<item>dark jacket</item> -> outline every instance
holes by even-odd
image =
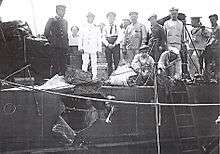
[[[57,17],[51,18],[49,19],[45,27],[44,35],[45,35],[49,42],[50,42],[51,46],[59,48],[68,48],[68,34],[67,32],[68,28],[68,24],[66,20],[62,18],[55,16]]]
[[[161,25],[157,24],[155,26],[151,26],[151,34],[150,43],[149,41],[150,45],[154,39],[158,39],[158,45],[162,47],[163,48],[167,47],[166,46],[166,36],[165,31]]]

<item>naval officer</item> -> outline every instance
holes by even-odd
[[[67,34],[68,25],[67,21],[64,18],[66,7],[67,6],[61,5],[57,5],[56,8],[56,14],[58,14],[54,17],[49,19],[45,27],[44,35],[48,40],[50,44],[53,49],[52,56],[51,64],[52,70],[52,76],[56,74],[64,75],[65,73],[66,58],[65,56],[68,49],[68,32]]]
[[[87,71],[91,59],[92,76],[92,79],[95,80],[97,79],[97,52],[101,52],[102,50],[101,32],[99,27],[94,24],[95,15],[93,13],[89,12],[86,17],[87,17],[87,22],[81,29],[80,34],[78,47],[80,52],[82,53],[82,58],[83,62],[82,66],[82,70]]]

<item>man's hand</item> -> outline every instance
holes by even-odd
[[[162,69],[160,67],[157,71],[158,74],[161,74],[162,73]]]
[[[44,46],[47,46],[45,47],[50,46],[50,43],[49,42],[45,43]]]
[[[81,49],[78,51],[83,54],[85,52],[83,51],[85,50]]]
[[[142,75],[145,76],[146,76],[150,73],[146,70],[144,71],[142,71]]]
[[[115,46],[111,44],[109,44],[108,47],[109,49],[113,49]]]
[[[125,56],[127,54],[127,50],[126,49],[122,49],[122,52]]]
[[[203,32],[205,30],[205,26],[201,26],[200,28],[201,28]]]

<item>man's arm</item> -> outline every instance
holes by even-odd
[[[83,46],[84,38],[84,34],[83,30],[80,30],[79,33],[78,48],[78,50],[81,52],[83,52],[84,47]]]
[[[53,18],[50,18],[46,24],[44,32],[44,36],[50,41],[51,32],[51,28],[53,20]]]
[[[106,41],[107,32],[107,28],[106,30],[107,26],[105,26],[102,33],[102,41],[105,46],[108,46],[109,44],[107,40]]]
[[[117,34],[118,36],[116,42],[115,40],[115,45],[120,44],[123,40],[123,35],[121,29],[120,31],[120,27],[117,27]]]
[[[168,37],[167,32],[167,23],[165,22],[163,27],[165,35],[166,40],[165,38],[166,43],[167,45],[167,35]]]
[[[202,29],[202,31],[201,35],[207,39],[210,38],[211,34],[207,29]]]
[[[68,45],[69,43],[68,30],[68,23],[65,19],[65,27],[66,39]]]
[[[207,45],[208,46],[217,45],[220,41],[220,28],[218,28],[216,32],[213,34],[213,31]]]
[[[139,72],[139,71],[141,67],[139,61],[139,55],[135,55],[135,56],[132,61],[131,66],[133,70],[134,68],[134,70]]]
[[[158,69],[166,70],[165,69],[165,62],[166,56],[168,53],[168,51],[166,51],[162,53],[159,59],[158,64]]]
[[[175,73],[174,78],[177,79],[181,79],[182,75],[182,65],[181,60],[179,60],[174,63],[176,63],[175,66]]]
[[[122,52],[123,54],[127,54],[127,49],[126,48],[128,41],[128,32],[129,26],[128,26],[125,31],[124,37],[122,41]]]
[[[124,49],[125,49],[127,44],[128,32],[129,26],[128,26],[125,31],[123,42],[122,44]]]
[[[141,25],[142,39],[141,45],[142,43],[142,45],[147,43],[147,35],[148,35],[145,25]]]
[[[167,48],[167,37],[165,29],[161,26],[161,33],[162,45],[166,50]]]
[[[97,30],[97,51],[100,52],[102,51],[102,40],[101,31],[98,27]]]
[[[184,43],[185,42],[184,33],[185,31],[183,23],[180,21],[180,24],[182,28],[181,37],[181,42]]]
[[[218,27],[216,32],[215,39],[215,43],[216,45],[220,43],[220,27]]]

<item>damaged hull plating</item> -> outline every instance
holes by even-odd
[[[141,105],[113,104],[114,110],[111,115],[101,116],[100,111],[91,124],[85,124],[86,111],[88,108],[81,106],[84,110],[80,111],[70,110],[64,112],[64,104],[66,107],[70,100],[67,101],[60,96],[40,92],[22,91],[0,91],[0,106],[1,104],[0,120],[1,124],[0,129],[0,152],[21,151],[31,151],[37,149],[53,148],[47,152],[54,152],[65,151],[65,147],[61,150],[55,148],[66,146],[54,135],[53,128],[61,114],[66,123],[73,129],[77,130],[73,144],[69,145],[70,151],[79,150],[79,154],[82,146],[87,148],[83,149],[91,152],[90,149],[104,149],[107,151],[108,147],[112,153],[115,149],[118,153],[124,146],[123,153],[128,153],[128,146],[147,146],[152,147],[153,151],[147,150],[151,153],[156,153],[156,149],[155,145],[156,141],[155,107],[151,105],[147,106]],[[200,148],[205,148],[214,138],[219,137],[218,126],[214,123],[219,114],[219,108],[215,106],[208,107],[192,107],[192,113],[194,117],[195,132]],[[179,153],[177,125],[175,119],[174,107],[170,107],[166,106],[161,108],[161,115],[160,140],[162,147],[162,152],[167,150],[164,145],[170,144],[168,146],[173,149],[174,153]],[[99,90],[102,94],[115,96],[115,100],[143,102],[152,102],[153,98],[153,87],[112,87],[104,86]],[[218,103],[219,97],[219,89],[217,85],[214,86],[188,86],[188,103],[214,103]],[[97,107],[99,111],[104,109],[101,107]],[[163,98],[163,95],[160,93],[159,97]],[[70,89],[64,92],[73,91]],[[109,121],[105,122],[107,117]],[[183,108],[177,107],[181,110]]]

